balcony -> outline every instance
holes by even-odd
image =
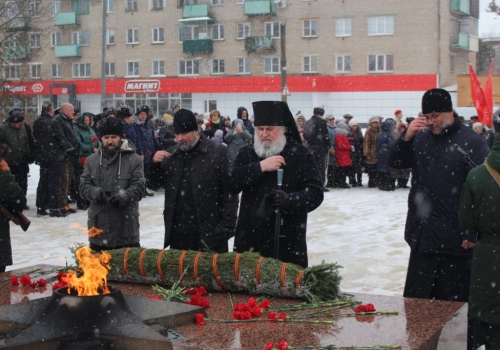
[[[253,37],[249,37],[245,38],[245,50],[249,52],[254,52],[260,49],[267,50],[275,50],[274,42],[271,37],[263,36],[257,36]]]
[[[479,41],[478,37],[470,35],[471,34],[461,32],[456,35],[456,36],[452,37],[452,39],[450,43],[451,48],[454,49],[464,50],[472,52],[478,52],[479,48]]]
[[[54,25],[56,26],[75,25],[79,25],[79,17],[77,13],[75,12],[59,12],[54,18]]]
[[[195,5],[187,5],[183,7],[183,19],[190,18],[205,17],[209,17],[208,4],[197,4]]]
[[[9,46],[5,47],[5,50],[4,55],[6,60],[19,60],[28,59],[30,56],[31,51],[29,46],[25,46],[11,45],[13,46]]]
[[[450,11],[460,15],[470,15],[470,0],[450,0]]]
[[[244,3],[244,14],[248,16],[267,16],[276,14],[275,9],[275,5],[274,0],[246,0]]]
[[[183,53],[197,54],[198,53],[207,53],[209,54],[213,52],[213,40],[208,38],[206,39],[183,40]]]
[[[80,57],[79,49],[79,45],[57,45],[59,46],[55,46],[55,56],[59,58],[61,58]]]

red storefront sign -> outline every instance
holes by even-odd
[[[145,79],[106,79],[106,94],[141,93],[237,93],[268,92],[281,93],[281,78],[277,76],[262,76],[260,77],[202,77]],[[421,75],[385,75],[363,76],[287,76],[287,87],[291,93],[306,92],[364,92],[387,91],[424,91],[437,86],[437,75],[429,74]],[[27,95],[35,95],[48,94],[51,84],[74,84],[76,88],[76,94],[101,94],[101,81],[97,79],[79,79],[79,80],[20,82],[10,82],[3,87],[14,94]],[[59,94],[63,93],[57,89],[52,93]]]

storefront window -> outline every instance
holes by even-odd
[[[174,93],[172,94],[108,94],[105,96],[106,106],[112,106],[117,109],[125,105],[129,107],[132,113],[134,113],[138,107],[145,104],[149,106],[155,117],[161,117],[167,110],[172,109],[174,105],[178,104],[181,108],[192,109],[192,93],[186,93],[181,94],[177,93]]]

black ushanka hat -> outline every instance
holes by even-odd
[[[121,139],[123,136],[123,125],[122,121],[117,118],[106,118],[100,129],[100,136],[102,137],[108,135],[116,135],[120,137]]]
[[[450,94],[444,89],[435,88],[429,90],[425,92],[422,98],[422,103],[421,105],[423,114],[449,112],[453,110],[452,102]]]
[[[175,113],[174,118],[173,127],[174,125],[174,133],[179,134],[188,132],[198,130],[197,121],[192,111],[185,109],[180,109]]]

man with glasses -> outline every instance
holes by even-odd
[[[461,192],[467,176],[472,167],[460,153],[460,149],[466,152],[475,164],[482,164],[489,152],[488,146],[482,137],[461,123],[459,116],[453,111],[451,97],[447,91],[442,89],[431,89],[424,94],[422,100],[422,115],[410,123],[408,130],[396,140],[389,154],[389,166],[404,170],[412,167],[413,175],[408,204],[408,212],[405,230],[405,238],[411,249],[404,296],[408,297],[468,302],[472,256],[476,240],[476,232],[460,230],[458,214]]]

